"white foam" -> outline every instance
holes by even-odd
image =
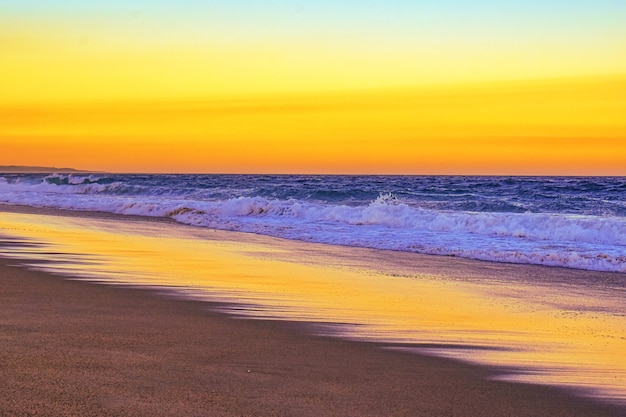
[[[281,200],[258,197],[242,197],[220,200],[204,200],[188,195],[151,195],[145,187],[131,186],[121,182],[98,183],[99,178],[91,176],[49,177],[38,183],[19,181],[10,182],[0,176],[0,201],[7,203],[171,218],[189,225],[250,232],[306,241],[466,257],[493,261],[538,264],[595,270],[626,272],[626,219],[622,217],[609,217],[539,213],[501,213],[433,210],[412,206],[387,194],[366,205],[352,206],[295,200]],[[57,186],[49,180],[61,182]]]

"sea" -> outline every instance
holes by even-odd
[[[64,210],[25,210],[21,207],[0,211],[0,256],[12,259],[15,265],[96,283],[145,287],[171,296],[210,302],[213,308],[236,317],[306,322],[311,331],[328,336],[382,343],[385,347],[487,365],[496,369],[492,377],[509,381],[564,386],[582,395],[601,398],[626,407],[626,308],[626,177],[391,176],[283,175],[57,174],[0,174],[0,204],[32,206]],[[77,213],[68,210],[124,214],[131,217]]]
[[[469,258],[499,262],[534,264],[600,271],[626,272],[626,177],[526,177],[482,176],[362,176],[340,175],[152,175],[130,174],[0,174],[0,203],[168,218],[184,224],[206,228],[247,232],[294,240]]]

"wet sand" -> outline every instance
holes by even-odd
[[[624,409],[578,397],[554,388],[488,380],[495,369],[469,365],[447,359],[429,357],[382,349],[378,344],[353,342],[312,335],[306,324],[256,320],[240,320],[212,311],[210,303],[169,298],[149,289],[133,289],[68,280],[45,273],[14,266],[16,261],[0,258],[0,415],[9,416],[313,416],[625,416]]]

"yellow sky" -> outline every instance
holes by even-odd
[[[0,7],[0,165],[68,166],[91,170],[146,172],[258,172],[456,174],[589,174],[626,175],[626,28],[623,5],[607,0],[592,4],[511,0],[498,6],[488,1],[442,0],[441,4],[426,5],[402,0],[374,1],[356,7],[352,2],[300,2],[235,0],[181,4],[170,1],[153,3],[142,0],[100,2],[9,0]]]
[[[0,108],[0,153],[7,164],[56,165],[98,170],[148,172],[245,172],[471,174],[581,174],[624,175],[626,164],[626,77],[601,77],[409,89],[383,89],[327,94],[270,95],[207,100],[116,101],[93,104],[57,104],[5,105]]]

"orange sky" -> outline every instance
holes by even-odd
[[[122,172],[210,172],[460,174],[533,174],[626,175],[626,77],[602,77],[425,88],[368,90],[330,94],[271,95],[209,100],[180,100],[105,102],[94,104],[57,104],[5,105],[0,108],[0,153],[3,164],[71,166],[75,168]]]
[[[122,172],[388,173],[409,174],[519,174],[626,175],[626,3],[609,0],[592,2],[515,0],[505,2],[450,0],[427,2],[391,0],[358,3],[323,0],[304,2],[235,0],[204,2],[145,1],[5,0],[0,7],[0,165],[39,165]]]

